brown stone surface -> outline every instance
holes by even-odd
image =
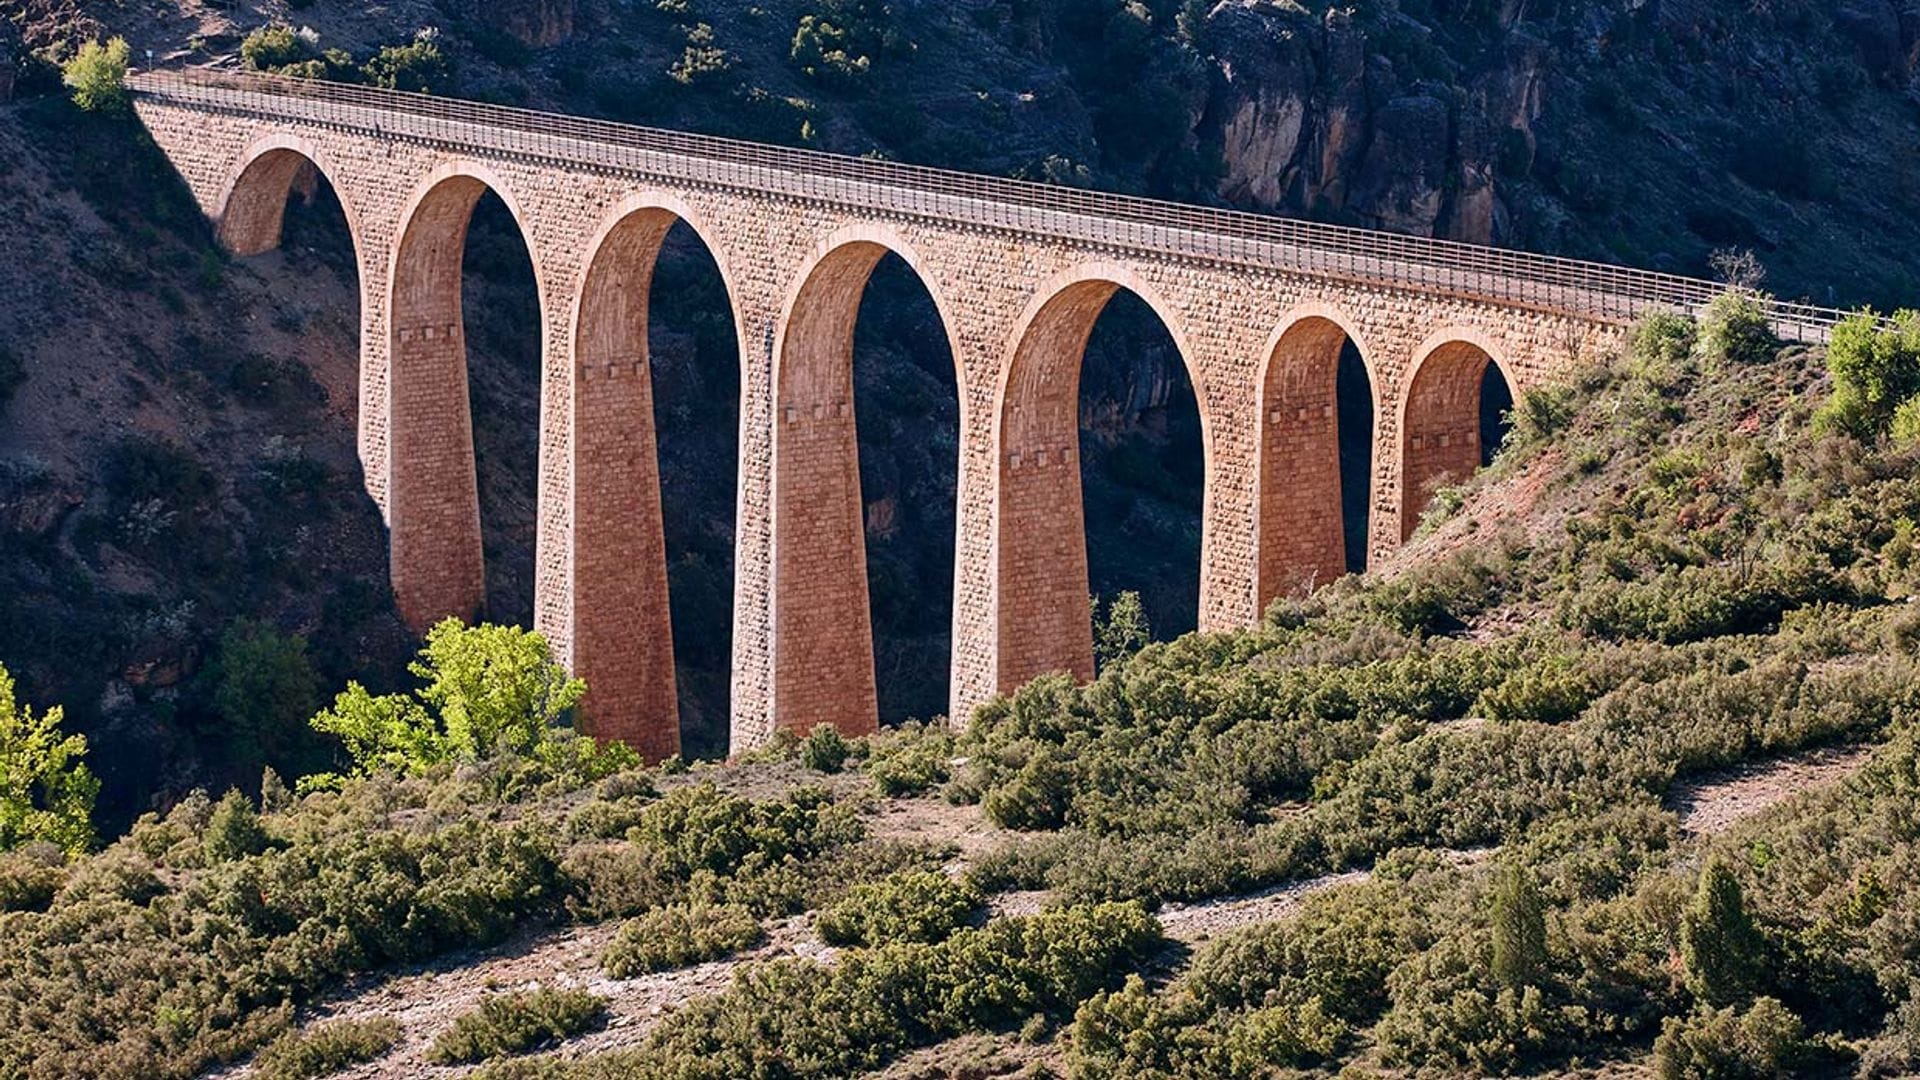
[[[511,138],[457,146],[140,96],[136,107],[228,244],[241,253],[272,247],[286,197],[311,165],[339,194],[359,255],[363,310],[359,440],[368,489],[390,523],[395,591],[412,625],[477,609],[483,582],[460,304],[460,258],[469,211],[483,190],[497,191],[522,227],[536,269],[544,331],[535,606],[537,627],[589,682],[588,722],[658,757],[676,747],[670,632],[644,325],[653,254],[667,225],[683,219],[701,235],[728,286],[742,351],[731,739],[736,750],[762,743],[777,726],[871,729],[875,710],[848,342],[867,272],[884,252],[899,254],[927,285],[949,335],[961,395],[951,712],[961,717],[993,693],[1046,670],[1092,673],[1075,405],[1081,353],[1095,317],[1118,288],[1138,293],[1164,322],[1185,360],[1199,403],[1206,456],[1199,624],[1204,631],[1252,623],[1268,598],[1341,569],[1336,416],[1328,411],[1341,336],[1351,337],[1367,362],[1376,400],[1370,551],[1395,549],[1438,478],[1476,463],[1478,371],[1491,359],[1518,395],[1619,333],[1612,324],[1495,301],[1030,233],[998,224],[877,212],[825,200],[766,194],[742,179],[670,183],[591,162],[560,161],[517,151]]]

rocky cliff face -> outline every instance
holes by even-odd
[[[1613,114],[1608,139],[1624,142],[1643,125],[1635,112],[1655,112],[1663,89],[1679,91],[1687,105],[1644,118],[1672,159],[1722,172],[1705,185],[1724,185],[1727,163],[1712,161],[1713,141],[1733,129],[1802,124],[1809,106],[1832,114],[1856,92],[1904,94],[1920,105],[1920,0],[1847,0],[1832,10],[1781,3],[1743,15],[1709,0],[1602,0],[1535,12],[1519,0],[1509,0],[1496,10],[1418,0],[1312,14],[1288,0],[1223,0],[1209,14],[1205,43],[1219,69],[1215,95],[1198,139],[1218,146],[1223,169],[1218,192],[1226,201],[1255,208],[1308,214],[1397,231],[1495,244],[1542,237],[1541,221],[1517,229],[1514,215],[1555,218],[1570,201],[1581,215],[1580,192],[1542,204],[1533,176],[1543,132],[1559,139],[1555,161],[1608,156],[1606,145],[1572,145],[1596,114]],[[1628,80],[1658,84],[1636,94]]]
[[[1508,211],[1495,185],[1495,160],[1502,147],[1512,145],[1531,155],[1534,123],[1543,108],[1544,44],[1522,31],[1512,35],[1493,65],[1461,85],[1407,75],[1380,53],[1373,34],[1343,8],[1312,17],[1296,6],[1265,0],[1225,0],[1209,16],[1207,40],[1220,70],[1219,87],[1201,137],[1219,144],[1224,170],[1218,193],[1229,202],[1265,210],[1293,210],[1348,219],[1372,227],[1483,242],[1505,239]]]
[[[584,18],[578,0],[520,0],[504,3],[487,0],[453,0],[442,6],[451,14],[507,34],[529,48],[544,48],[570,41],[585,22],[593,21],[590,17]]]

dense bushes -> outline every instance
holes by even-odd
[[[401,1025],[389,1018],[382,1017],[369,1020],[342,1020],[320,1023],[302,1032],[289,1032],[262,1049],[253,1061],[253,1075],[260,1080],[313,1080],[338,1073],[349,1065],[374,1060],[392,1048],[400,1039]]]
[[[1136,905],[1114,904],[1054,911],[1032,917],[995,920],[978,929],[962,929],[937,944],[906,942],[847,952],[831,967],[804,960],[774,960],[742,969],[726,993],[693,1000],[657,1027],[643,1051],[593,1060],[559,1075],[655,1080],[757,1076],[822,1077],[853,1075],[878,1067],[908,1048],[935,1042],[969,1031],[1014,1029],[1032,1021],[1064,1021],[1088,996],[1116,985],[1161,943],[1159,926]]]
[[[382,88],[424,93],[449,91],[453,72],[452,62],[440,47],[437,31],[423,30],[407,43],[383,45],[362,64],[343,49],[321,47],[319,36],[309,28],[295,29],[281,22],[256,28],[242,41],[240,54],[249,69],[292,77],[364,83]]]
[[[741,905],[690,904],[668,904],[623,924],[601,957],[602,968],[613,978],[623,979],[722,958],[760,943],[764,935],[753,913]]]
[[[816,924],[823,939],[834,945],[881,945],[896,942],[936,942],[948,936],[979,906],[981,899],[977,891],[967,883],[936,871],[909,871],[875,882],[856,885],[838,902],[820,911]]]
[[[426,1054],[429,1061],[444,1065],[467,1064],[528,1052],[587,1030],[606,1016],[606,1000],[585,990],[540,987],[529,991],[489,994],[475,1009],[460,1015],[436,1038]]]

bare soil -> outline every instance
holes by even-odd
[[[1750,763],[1722,773],[1683,782],[1669,794],[1668,802],[1687,832],[1698,835],[1713,835],[1723,832],[1737,822],[1760,813],[1804,791],[1849,777],[1870,757],[1874,749],[1871,745],[1823,748],[1766,761]]]

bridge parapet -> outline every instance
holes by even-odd
[[[1708,280],[1583,260],[798,149],[404,92],[252,73],[203,71],[137,72],[128,78],[132,91],[200,107],[337,127],[385,139],[412,140],[453,149],[479,149],[609,170],[646,180],[719,187],[821,202],[844,209],[1060,239],[1069,238],[1122,253],[1185,257],[1457,295],[1622,323],[1654,309],[1696,314],[1726,287]],[[1789,300],[1769,299],[1769,317],[1783,340],[1821,343],[1845,311]]]

